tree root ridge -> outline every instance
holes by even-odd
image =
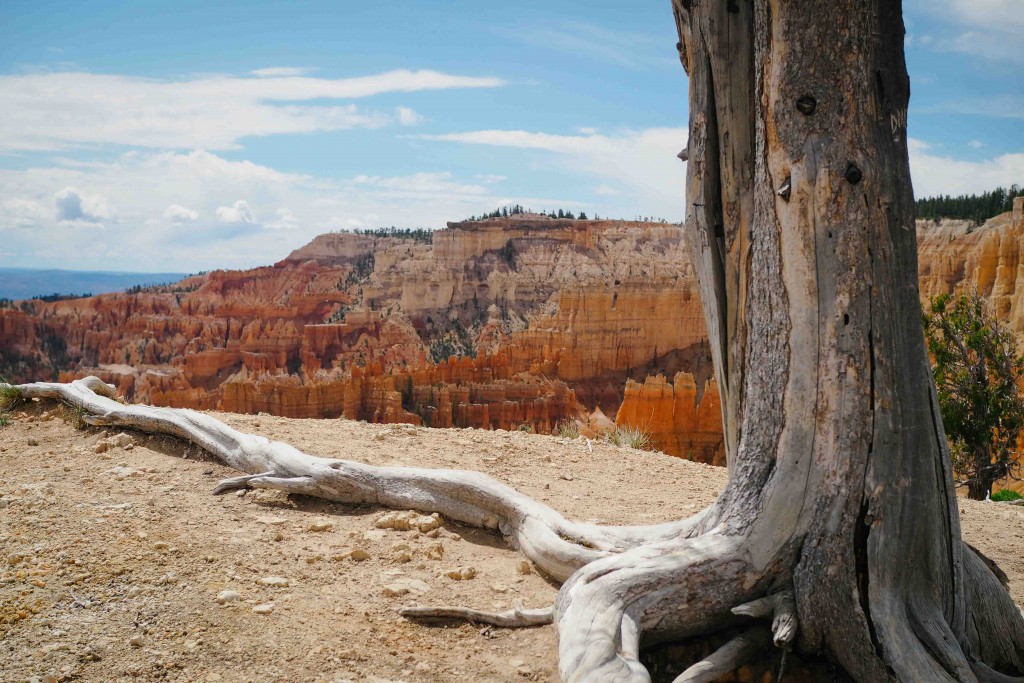
[[[480,611],[461,607],[442,606],[440,607],[408,607],[400,609],[399,614],[407,618],[424,620],[435,619],[456,619],[492,625],[504,628],[522,628],[552,624],[554,610],[553,606],[537,609],[529,609],[515,608],[511,610],[496,613]]]
[[[729,673],[751,660],[753,656],[772,641],[772,633],[764,626],[755,626],[730,640],[706,658],[688,668],[674,679],[673,683],[710,683]]]
[[[640,526],[601,526],[571,521],[549,507],[482,473],[455,470],[373,466],[353,461],[311,456],[289,445],[239,431],[206,414],[191,410],[120,404],[113,388],[93,376],[69,383],[37,383],[14,386],[22,398],[58,399],[82,410],[84,422],[175,436],[199,447],[243,474],[220,481],[213,493],[250,489],[270,489],[346,503],[365,503],[437,513],[466,524],[498,531],[542,572],[563,583],[553,606],[539,609],[518,608],[496,613],[455,606],[407,607],[399,612],[409,619],[462,619],[508,629],[554,624],[559,634],[559,669],[565,682],[650,683],[650,676],[639,658],[640,646],[709,634],[746,625],[746,630],[676,678],[681,682],[706,681],[742,665],[770,643],[788,652],[799,627],[793,580],[794,563],[786,547],[769,550],[727,523],[719,508],[711,507],[690,518],[664,524]],[[958,679],[1005,683],[1024,670],[1019,644],[1024,642],[1024,622],[1003,586],[978,554],[965,548],[964,568],[969,595],[967,634],[952,633],[940,614],[925,611],[903,624],[889,645],[915,642],[920,656],[960,675]]]
[[[15,387],[24,398],[49,398],[65,401],[82,410],[88,424],[139,429],[145,433],[174,435],[205,450],[221,462],[245,474],[220,481],[213,493],[250,489],[271,489],[347,503],[370,503],[389,507],[436,512],[456,521],[499,531],[543,572],[564,583],[554,607],[516,610],[494,613],[453,606],[404,608],[400,613],[411,619],[462,619],[510,629],[555,623],[560,633],[560,664],[565,680],[646,683],[651,679],[638,658],[642,639],[664,640],[677,634],[695,635],[734,624],[739,618],[731,608],[757,598],[758,584],[739,549],[740,540],[715,531],[703,532],[708,510],[684,520],[647,526],[601,526],[576,522],[488,476],[469,471],[371,466],[359,462],[310,456],[289,445],[239,431],[206,414],[191,410],[119,404],[113,387],[93,377],[67,383],[33,383]],[[773,632],[760,623],[749,631],[750,638],[738,641],[705,664],[738,660],[749,653],[752,643]]]

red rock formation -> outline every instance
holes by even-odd
[[[29,359],[15,369],[18,379],[96,373],[132,399],[160,404],[306,417],[346,417],[380,422],[421,421],[435,426],[526,427],[546,432],[582,413],[577,394],[615,414],[627,377],[684,369],[708,373],[699,310],[678,227],[667,224],[561,220],[537,216],[454,224],[434,234],[434,245],[417,240],[346,234],[322,235],[274,266],[238,272],[219,271],[135,294],[115,294],[55,303],[21,302],[21,309],[0,311],[4,352]],[[58,354],[45,340],[60,339],[65,349]]]
[[[624,398],[616,416],[616,425],[637,427],[649,434],[653,445],[659,450],[701,462],[719,465],[725,465],[724,442],[721,427],[720,401],[716,384],[712,380],[706,383],[699,395],[696,382],[690,373],[676,373],[671,385],[662,375],[648,376],[642,384],[629,380],[626,385]]]
[[[17,380],[97,374],[131,398],[156,404],[309,417],[344,417],[382,422],[423,422],[437,426],[552,429],[597,407],[623,423],[649,429],[657,447],[669,453],[712,462],[722,460],[717,391],[713,385],[700,304],[679,227],[654,223],[560,220],[529,214],[452,225],[433,234],[433,245],[414,240],[338,233],[319,236],[274,266],[244,271],[218,271],[135,294],[114,294],[47,304],[33,300],[0,311],[0,373]],[[918,222],[922,297],[974,285],[1018,334],[1024,335],[1023,204],[1019,199],[1015,215],[1005,214],[975,229],[962,221]],[[476,354],[434,362],[470,348]]]

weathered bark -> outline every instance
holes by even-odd
[[[793,583],[804,649],[830,654],[857,680],[972,680],[985,675],[974,660],[984,643],[968,628],[982,608],[972,598],[981,569],[968,576],[973,554],[963,548],[948,455],[921,330],[913,208],[905,129],[909,84],[903,54],[901,3],[893,0],[727,0],[723,2],[674,1],[683,64],[690,76],[690,126],[687,230],[701,286],[720,386],[731,476],[728,486],[705,521],[746,539],[755,572],[780,564],[773,580]],[[985,593],[1007,610],[1003,644],[985,660],[1008,671],[1022,672],[1024,625],[1005,594]]]
[[[912,199],[904,131],[909,88],[903,56],[901,8],[897,0],[673,0],[683,64],[691,78],[687,230],[704,304],[722,402],[730,478],[716,503],[692,518],[658,526],[604,527],[576,523],[489,477],[470,472],[379,467],[305,455],[289,445],[242,433],[195,411],[122,405],[111,399],[113,389],[94,378],[63,384],[31,384],[14,387],[22,396],[60,398],[85,410],[87,421],[175,435],[193,442],[247,475],[222,482],[217,491],[248,487],[268,488],[337,500],[434,511],[463,522],[498,530],[549,575],[564,582],[553,608],[491,614],[454,606],[405,611],[411,617],[462,617],[511,627],[553,623],[559,632],[560,671],[564,681],[647,683],[650,679],[639,659],[641,645],[743,627],[746,631],[682,674],[679,681],[709,680],[771,643],[833,658],[857,681],[1008,681],[1024,672],[1024,620],[987,560],[962,543],[951,469],[921,329]]]

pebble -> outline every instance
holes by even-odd
[[[518,573],[521,575],[527,575],[532,572],[531,563],[527,560],[520,560],[517,567]]]
[[[369,559],[370,557],[369,553],[365,550],[361,548],[356,548],[343,554],[342,557],[346,557],[351,560],[360,562]]]
[[[317,522],[312,524],[308,526],[307,530],[310,532],[323,532],[330,531],[333,527],[333,523],[324,521],[326,522]]]
[[[267,516],[261,516],[256,518],[256,522],[267,525],[281,525],[287,522],[287,519],[279,517]]]
[[[442,526],[443,520],[437,512],[428,516],[422,515],[415,511],[409,511],[390,511],[382,515],[374,521],[374,526],[379,529],[391,529],[403,531],[410,530],[416,530],[422,533],[430,532]]]
[[[459,567],[446,571],[445,575],[454,580],[460,581],[461,580],[469,580],[475,577],[477,573],[476,569],[470,566],[471,567]]]
[[[253,607],[252,611],[257,614],[264,615],[269,615],[274,611],[275,607],[275,603],[264,603]]]
[[[398,580],[384,585],[383,590],[384,594],[390,597],[397,597],[408,594],[410,592],[419,594],[431,591],[429,584],[419,579],[407,578],[403,578]]]
[[[153,548],[156,550],[164,550],[168,548],[169,544],[163,541],[159,541],[153,544]]]
[[[141,647],[143,644],[143,637],[140,635],[134,635],[129,640],[129,644],[133,647]]]
[[[275,576],[260,578],[259,583],[271,587],[288,587],[290,584],[287,578]]]
[[[39,444],[38,440],[34,437],[28,437],[27,441],[27,445],[30,446],[38,446]]]
[[[409,593],[410,589],[402,583],[392,583],[384,586],[383,589],[384,594],[389,597],[398,597]]]
[[[112,446],[126,448],[131,445],[134,446],[134,440],[128,434],[120,433],[107,439],[107,442]]]
[[[221,605],[240,600],[241,596],[237,591],[228,589],[227,590],[223,590],[218,593],[216,598],[216,602]]]

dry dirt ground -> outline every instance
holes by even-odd
[[[522,558],[493,534],[449,522],[430,533],[375,528],[382,508],[345,506],[267,492],[212,497],[214,483],[235,473],[174,440],[128,432],[130,439],[92,428],[76,429],[65,409],[36,403],[15,413],[0,431],[0,681],[368,681],[385,682],[557,681],[556,640],[551,626],[515,631],[452,623],[428,627],[398,617],[396,607],[412,604],[458,604],[484,609],[546,606],[554,600],[556,587],[522,565]],[[387,464],[466,468],[484,471],[575,518],[601,523],[653,523],[691,514],[712,500],[725,481],[724,470],[649,452],[524,433],[424,429],[407,426],[222,414],[218,417],[240,429],[287,441],[312,454]],[[964,536],[1005,568],[1017,603],[1024,599],[1023,507],[962,501]],[[446,572],[473,567],[472,579],[454,580]]]

